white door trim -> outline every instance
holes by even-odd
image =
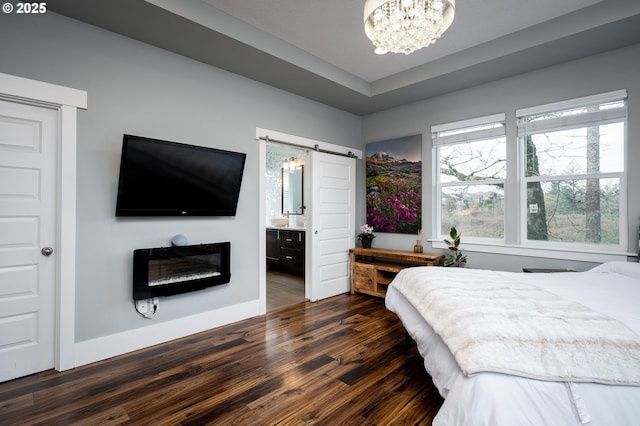
[[[258,218],[259,222],[258,233],[258,240],[259,254],[258,258],[259,284],[259,315],[266,314],[266,203],[265,194],[266,186],[266,143],[260,139],[268,137],[268,138],[274,140],[284,141],[314,150],[317,147],[322,150],[346,154],[350,152],[355,158],[362,158],[362,151],[334,144],[257,127],[256,130],[256,139],[259,143],[259,207]],[[310,274],[310,265],[307,261],[305,269],[305,277],[306,293],[309,294]],[[310,238],[306,238],[306,253],[310,254]]]
[[[56,303],[55,369],[61,371],[75,367],[75,263],[76,241],[76,174],[77,108],[87,109],[87,95],[85,91],[0,73],[0,99],[12,102],[26,103],[54,108],[58,110],[59,127],[57,177],[57,217],[56,232],[58,241],[57,274],[55,281],[57,298]]]

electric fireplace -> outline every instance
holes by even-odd
[[[230,242],[160,248],[139,249],[134,250],[133,279],[133,300],[140,300],[194,291],[230,282]]]

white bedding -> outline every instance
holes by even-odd
[[[640,387],[607,385],[591,383],[548,382],[496,373],[480,373],[470,376],[464,375],[446,345],[402,294],[395,290],[392,283],[387,293],[386,303],[388,308],[399,316],[412,338],[417,341],[419,353],[423,356],[425,367],[445,401],[434,421],[434,425],[593,425],[634,425],[640,423]],[[532,274],[519,273],[514,275],[517,279],[554,293],[561,297],[575,301],[625,323],[630,328],[640,335],[640,310],[637,306],[640,299],[640,264],[609,263],[584,273]]]

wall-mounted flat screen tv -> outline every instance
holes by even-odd
[[[246,155],[247,154],[124,134],[123,141],[116,209],[116,216],[234,216],[236,212]]]

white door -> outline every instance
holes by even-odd
[[[311,239],[311,255],[307,264],[311,276],[308,280],[310,287],[310,300],[315,301],[349,291],[349,249],[354,246],[355,230],[355,159],[312,151],[311,192],[311,226],[307,231]]]
[[[0,382],[49,369],[54,367],[55,317],[56,198],[57,118],[56,110],[10,102],[0,101]]]

